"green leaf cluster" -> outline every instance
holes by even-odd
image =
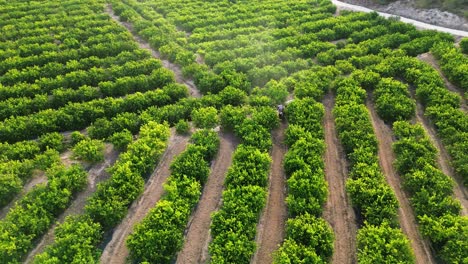
[[[36,187],[17,202],[0,223],[0,262],[7,263],[19,263],[26,254],[34,246],[33,242],[47,231],[61,212],[67,208],[73,196],[85,186],[87,181],[87,173],[79,166],[74,164],[71,168],[66,168],[62,165],[56,165],[48,170],[46,174],[48,179],[47,184],[41,184]]]
[[[353,206],[357,209],[364,223],[362,228],[358,232],[358,262],[373,263],[388,259],[396,260],[397,262],[414,263],[414,257],[411,250],[409,241],[398,227],[397,212],[399,204],[391,187],[387,184],[378,164],[377,151],[377,142],[370,119],[370,115],[364,103],[366,96],[365,90],[359,86],[358,82],[351,77],[337,82],[337,89],[336,105],[333,111],[337,128],[338,134],[350,162],[350,177],[347,181],[346,188],[351,198]],[[374,237],[368,238],[371,233]],[[385,232],[385,236],[379,234]]]
[[[410,201],[418,218],[423,234],[428,237],[437,248],[437,252],[444,260],[462,263],[464,259],[468,259],[468,255],[465,250],[468,245],[466,241],[468,223],[465,217],[460,216],[461,206],[459,201],[453,198],[453,189],[454,183],[450,178],[437,168],[437,162],[436,158],[437,152],[435,148],[421,125],[417,124],[413,125],[407,122],[394,122],[394,130],[397,140],[393,145],[393,149],[396,155],[396,165],[403,179],[403,184],[405,188],[409,193],[411,197]]]
[[[98,184],[97,191],[89,198],[85,207],[85,214],[78,216],[67,217],[65,221],[56,228],[56,240],[46,248],[45,252],[35,257],[35,263],[80,263],[84,261],[92,263],[98,263],[100,252],[98,245],[102,242],[103,232],[113,229],[125,216],[129,206],[143,191],[144,180],[153,168],[158,159],[165,150],[170,133],[169,126],[151,122],[141,127],[138,139],[128,145],[126,152],[121,153],[117,161],[108,171],[111,176],[107,181]]]

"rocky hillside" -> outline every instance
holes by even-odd
[[[468,31],[468,20],[466,19],[468,11],[464,10],[465,6],[463,3],[455,3],[451,5],[447,4],[450,0],[429,2],[420,0],[401,0],[385,3],[383,1],[373,0],[342,0],[345,2],[363,6],[387,13],[405,17],[440,26],[462,30]],[[444,11],[441,9],[458,10],[456,15],[454,12]],[[423,7],[434,7],[432,8],[421,8]]]

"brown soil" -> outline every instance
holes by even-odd
[[[23,188],[20,193],[18,193],[14,199],[4,207],[0,210],[0,219],[3,219],[14,205],[15,205],[18,200],[31,190],[35,186],[42,183],[46,184],[47,182],[47,178],[44,171],[37,170],[33,172],[33,176],[31,178],[23,187]]]
[[[73,154],[71,150],[67,149],[67,150],[60,154],[60,158],[61,162],[65,167],[69,167],[74,164],[78,164],[80,163],[79,161],[74,159]]]
[[[325,98],[324,102],[325,110],[325,117],[324,121],[326,149],[325,156],[325,173],[328,184],[329,192],[328,198],[324,208],[323,217],[332,227],[335,235],[334,246],[334,253],[331,263],[338,264],[350,264],[357,263],[356,248],[356,241],[357,225],[356,216],[349,198],[346,192],[347,166],[346,157],[338,138],[332,112],[334,104],[334,97],[330,92]]]
[[[283,166],[283,161],[287,148],[284,142],[285,136],[285,130],[287,126],[286,122],[281,122],[280,127],[272,132],[273,142],[273,146],[271,154],[272,158],[272,163],[270,168],[269,183],[269,194],[266,205],[264,209],[257,228],[256,243],[258,245],[257,250],[252,259],[251,263],[267,264],[272,262],[272,253],[277,250],[284,238],[285,232],[285,224],[287,217],[287,208],[285,200],[286,196],[286,177]]]
[[[149,43],[139,36],[136,33],[131,23],[120,21],[120,17],[115,14],[110,4],[107,4],[105,10],[105,12],[116,22],[127,29],[132,35],[134,39],[138,44],[140,48],[144,49],[149,51],[154,58],[161,60],[163,67],[168,69],[174,72],[176,81],[181,84],[184,84],[189,90],[191,96],[197,98],[201,97],[200,91],[198,90],[193,81],[184,77],[182,71],[181,67],[165,59],[163,59],[160,53],[152,48]]]
[[[399,203],[398,216],[401,228],[404,234],[406,235],[410,242],[416,259],[416,263],[421,264],[425,264],[436,263],[427,240],[423,239],[418,229],[415,216],[409,202],[409,200],[402,188],[401,180],[394,168],[393,165],[395,158],[393,151],[392,152],[393,134],[391,128],[386,125],[379,117],[376,112],[372,100],[372,95],[370,94],[367,100],[367,106],[371,114],[370,116],[375,133],[378,140],[379,153],[379,162],[388,183],[394,191]]]
[[[29,253],[24,263],[32,263],[34,256],[43,252],[46,247],[54,241],[55,236],[54,231],[58,224],[59,223],[63,223],[66,217],[70,215],[78,215],[83,213],[87,198],[95,192],[97,187],[97,184],[109,178],[109,174],[104,170],[114,164],[118,157],[118,151],[113,148],[112,144],[106,144],[105,151],[105,161],[90,166],[88,173],[88,183],[86,188],[78,194],[66,211],[60,215],[57,221],[41,239],[34,249]]]
[[[205,61],[203,56],[199,54],[196,54],[196,62],[199,64],[205,64]]]
[[[435,70],[436,69],[439,74],[443,80],[447,89],[460,95],[461,99],[461,108],[465,113],[468,109],[466,99],[464,95],[464,93],[461,89],[450,82],[443,73],[437,61],[433,55],[434,54],[427,52],[429,53],[424,53],[417,56],[420,60],[425,62],[432,66]]]
[[[234,135],[230,134],[220,133],[221,138],[219,151],[215,160],[211,167],[211,172],[203,190],[203,193],[186,230],[185,241],[184,245],[177,257],[176,263],[184,264],[191,263],[205,263],[208,257],[208,246],[210,239],[210,235],[211,213],[218,209],[220,204],[222,192],[224,188],[224,182],[228,168],[230,167],[232,160],[232,155],[239,142]]]
[[[128,236],[133,230],[134,225],[142,221],[150,209],[154,207],[164,193],[163,185],[170,174],[170,165],[173,159],[185,149],[189,139],[189,136],[182,136],[175,134],[175,129],[172,129],[167,149],[161,158],[157,167],[154,171],[145,185],[145,189],[143,193],[130,207],[126,216],[120,224],[115,229],[109,242],[106,244],[100,260],[101,263],[110,263],[115,264],[120,263],[124,264],[129,253],[125,243]]]
[[[438,164],[443,173],[447,175],[453,179],[455,183],[454,190],[454,195],[461,203],[462,207],[461,214],[464,216],[468,215],[468,192],[466,188],[464,188],[463,179],[459,175],[455,174],[454,170],[450,163],[451,159],[446,149],[437,136],[435,129],[429,120],[424,116],[424,112],[423,107],[418,101],[417,103],[416,118],[417,122],[421,124],[424,128],[430,139],[438,151],[439,155],[437,157]],[[412,92],[414,98],[414,88]]]

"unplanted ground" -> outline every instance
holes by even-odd
[[[398,200],[400,206],[398,210],[398,218],[402,230],[409,240],[416,259],[416,263],[421,264],[429,264],[436,263],[427,240],[423,239],[419,231],[415,216],[409,202],[409,200],[406,194],[403,190],[400,178],[393,166],[395,158],[392,148],[393,138],[393,134],[390,128],[380,119],[375,110],[372,100],[372,95],[370,94],[367,100],[367,106],[371,114],[370,116],[375,133],[378,141],[379,155],[379,162],[386,179],[388,183],[394,191]]]
[[[210,234],[211,214],[219,208],[226,174],[232,162],[232,155],[238,144],[238,140],[233,134],[220,133],[220,147],[217,156],[212,165],[210,174],[204,187],[202,195],[186,230],[184,245],[177,257],[176,263],[184,264],[193,263],[205,263],[208,257],[208,244],[210,240]]]
[[[183,136],[175,134],[175,129],[171,129],[171,136],[169,140],[168,146],[161,158],[159,164],[149,178],[148,182],[145,185],[145,189],[142,195],[131,205],[125,218],[114,230],[110,239],[105,246],[100,261],[102,263],[113,263],[111,264],[125,263],[129,252],[126,246],[125,242],[128,236],[132,231],[134,226],[144,218],[150,209],[154,207],[164,193],[163,185],[170,174],[170,165],[174,158],[182,152],[186,148],[189,138],[188,136]]]
[[[83,213],[87,198],[95,192],[97,187],[97,184],[107,179],[110,175],[104,170],[114,164],[118,156],[118,151],[115,150],[111,144],[106,144],[104,156],[105,157],[104,161],[93,165],[88,164],[89,169],[87,173],[88,175],[88,183],[83,191],[79,192],[68,208],[58,217],[57,221],[41,239],[33,250],[28,255],[24,263],[32,263],[34,256],[43,252],[47,245],[51,244],[54,240],[55,236],[54,232],[58,223],[62,223],[68,215],[78,215]],[[62,160],[66,163],[75,163],[75,161],[69,160],[68,151],[62,156]]]
[[[334,243],[334,253],[332,259],[332,263],[337,264],[352,264],[357,262],[356,255],[356,239],[357,227],[356,216],[351,204],[351,202],[346,192],[347,166],[346,157],[338,139],[332,111],[334,104],[334,96],[330,93],[324,98],[325,114],[324,123],[326,148],[325,155],[325,173],[328,184],[329,194],[324,209],[323,216],[326,221],[330,224],[334,231],[335,238]]]
[[[283,241],[285,233],[285,222],[287,218],[287,209],[285,201],[286,195],[286,176],[283,167],[283,161],[287,148],[284,142],[285,135],[284,135],[287,125],[285,122],[281,122],[280,127],[274,130],[272,134],[273,140],[273,145],[271,154],[272,158],[272,163],[270,168],[269,183],[268,189],[269,193],[267,203],[262,213],[258,227],[256,236],[257,250],[252,259],[251,263],[266,264],[272,263],[272,255],[278,248],[280,243]]]
[[[434,127],[424,114],[423,106],[417,101],[416,114],[416,121],[421,124],[424,128],[429,137],[433,144],[436,148],[438,152],[437,161],[442,172],[450,177],[454,180],[455,184],[453,189],[455,198],[461,202],[462,207],[461,214],[464,216],[468,215],[468,193],[467,189],[463,186],[463,180],[460,176],[455,173],[453,168],[450,163],[451,159],[447,151],[439,138],[438,138]],[[414,88],[412,92],[414,98]]]

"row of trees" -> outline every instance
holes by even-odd
[[[286,224],[286,236],[284,242],[275,254],[275,263],[325,263],[329,261],[333,253],[333,242],[334,238],[333,231],[326,222],[321,218],[322,208],[328,196],[328,187],[324,175],[324,163],[322,158],[325,150],[323,125],[324,107],[313,99],[305,97],[304,99],[296,99],[286,107],[286,113],[290,124],[286,132],[286,144],[290,147],[284,159],[284,168],[288,177],[287,183],[288,189],[287,202],[289,218]],[[315,97],[319,97],[324,93],[317,88]]]
[[[408,86],[391,78],[382,78],[378,83],[373,93],[375,105],[377,113],[386,123],[391,124],[395,121],[400,120],[410,120],[415,114],[416,105],[415,100],[410,98]]]
[[[209,130],[199,130],[193,134],[191,138],[192,144],[188,145],[187,149],[178,156],[171,164],[171,175],[165,185],[165,195],[145,217],[142,221],[134,227],[134,231],[127,239],[127,244],[130,251],[131,258],[138,262],[165,263],[171,263],[177,253],[182,247],[184,240],[184,231],[192,211],[195,206],[198,202],[204,185],[208,177],[210,170],[209,163],[217,153],[219,145],[219,139],[215,131]]]
[[[386,76],[405,79],[411,85],[415,86],[418,99],[422,102],[425,107],[425,113],[433,123],[444,145],[452,158],[452,163],[456,172],[463,178],[466,186],[468,179],[468,155],[468,145],[465,143],[468,142],[468,117],[460,108],[460,96],[447,90],[442,79],[436,70],[415,58],[405,57],[400,56],[396,57],[390,56],[374,68],[383,76]]]
[[[12,144],[5,142],[0,142],[0,160],[3,161],[12,160],[16,160],[21,161],[27,159],[33,159],[36,155],[36,154],[40,153],[41,149],[37,141],[20,141]]]
[[[408,240],[398,227],[397,213],[398,201],[392,189],[387,184],[378,164],[377,149],[378,151],[377,140],[373,130],[368,111],[365,105],[366,91],[360,87],[355,80],[348,78],[338,81],[337,86],[336,106],[333,111],[337,128],[338,134],[350,162],[349,178],[346,184],[346,188],[351,198],[353,205],[358,211],[364,223],[362,228],[358,232],[358,261],[366,263],[387,259],[395,260],[395,262],[414,263],[414,257]],[[387,233],[388,239],[382,239],[381,233]]]
[[[38,86],[35,88],[40,90],[40,94],[51,94],[58,89],[77,89],[82,86],[87,85],[96,87],[101,83],[110,81],[115,82],[119,79],[125,77],[135,77],[141,75],[148,75],[157,70],[161,70],[161,63],[157,60],[151,58],[141,59],[138,61],[130,61],[120,64],[113,65],[109,67],[100,67],[99,63],[108,63],[99,61],[106,61],[108,57],[104,59],[91,60],[90,65],[80,65],[78,61],[68,61],[67,64],[74,69],[63,74],[57,74],[61,71],[56,71],[53,68],[49,70],[52,77],[41,77],[37,74],[29,70],[25,73],[32,74],[28,76],[16,69],[9,70],[8,74],[9,80],[5,76],[1,83],[11,86],[4,86],[3,89],[15,89],[16,82],[30,82]],[[53,65],[56,67],[65,67],[63,65],[51,62],[45,65]],[[112,61],[117,61],[117,59],[112,59]]]
[[[31,84],[22,82],[24,75],[37,79],[43,78],[51,78],[58,75],[64,75],[69,72],[80,70],[85,71],[94,67],[101,68],[108,68],[115,64],[120,65],[130,61],[134,61],[143,60],[150,55],[147,51],[138,49],[133,51],[124,51],[114,57],[99,58],[94,56],[78,60],[72,60],[63,64],[55,62],[50,62],[42,67],[36,66],[29,67],[20,71],[13,69],[18,80],[13,86],[4,86],[0,84],[0,98],[2,101],[12,97],[33,97],[40,92],[40,88],[38,84]],[[36,71],[38,67],[41,73],[36,77],[36,74],[32,74],[28,71]]]
[[[53,90],[46,89],[41,84],[38,87],[40,93],[34,95],[34,98],[20,97],[22,98],[10,98],[4,101],[0,101],[0,121],[12,116],[18,116],[29,115],[45,109],[56,109],[64,106],[71,102],[88,102],[99,98],[113,96],[111,97],[123,96],[137,92],[144,92],[170,84],[174,82],[174,76],[171,71],[160,68],[148,73],[148,75],[142,74],[117,78],[113,81],[103,81],[98,83],[96,87],[92,87],[85,84],[77,89],[69,88],[53,88]],[[72,77],[79,82],[87,82],[79,80],[89,80],[90,78],[86,76],[86,72],[81,71],[84,75]],[[46,93],[51,92],[51,97]]]
[[[0,150],[4,151],[0,159],[0,207],[3,207],[13,200],[16,195],[21,191],[23,186],[31,177],[35,169],[45,170],[57,163],[60,162],[59,153],[63,151],[65,146],[64,136],[58,133],[50,133],[42,136],[36,141],[24,141],[13,144],[4,143],[0,144]]]
[[[213,239],[208,246],[212,263],[249,263],[256,247],[255,243],[256,227],[262,210],[266,203],[267,192],[268,174],[271,161],[268,152],[272,144],[269,131],[278,125],[278,118],[275,111],[269,107],[262,107],[249,109],[242,107],[233,107],[228,105],[221,110],[221,124],[228,124],[222,128],[229,130],[233,129],[235,133],[242,141],[234,153],[232,164],[228,171],[225,182],[225,189],[222,195],[222,204],[220,209],[212,215],[211,232]],[[245,117],[250,113],[250,118]]]
[[[216,126],[219,122],[218,111],[223,105],[238,106],[248,101],[244,91],[231,87],[227,87],[217,95],[206,95],[199,99],[191,98],[184,98],[175,103],[159,107],[153,106],[147,108],[140,113],[126,112],[120,113],[113,117],[109,118],[99,118],[89,126],[87,130],[90,137],[94,139],[109,140],[113,137],[113,134],[127,130],[133,134],[137,133],[141,125],[150,121],[154,121],[160,123],[166,122],[172,125],[178,124],[180,120],[192,120],[199,127],[211,128]],[[186,86],[175,84],[163,88],[175,99],[187,96],[187,91]],[[271,101],[268,99],[264,105],[270,105]],[[270,120],[274,113],[269,111]],[[225,122],[222,126],[229,126],[229,124]],[[231,129],[235,128],[232,125]],[[273,118],[273,124],[275,123]]]
[[[25,181],[31,177],[34,166],[34,162],[31,160],[25,160],[21,162],[13,160],[11,161],[4,161],[0,162],[0,208],[6,205],[13,200],[16,194],[18,194],[21,190]]]
[[[437,168],[437,151],[426,134],[423,127],[419,124],[413,125],[407,122],[394,122],[394,132],[397,140],[393,145],[393,149],[396,155],[396,160],[395,164],[398,171],[402,176],[404,188],[409,193],[411,197],[410,201],[415,211],[422,233],[430,239],[439,256],[447,263],[461,263],[468,258],[466,237],[468,237],[468,218],[460,216],[461,206],[459,201],[453,198],[453,189],[454,183],[450,178]]]
[[[187,49],[185,37],[183,33],[177,30],[175,26],[166,20],[159,14],[150,9],[141,8],[147,4],[134,1],[112,1],[113,10],[119,15],[122,20],[131,22],[135,26],[135,30],[149,42],[153,48],[160,50],[163,57],[182,66],[184,74],[193,78],[198,89],[203,93],[218,93],[227,86],[231,86],[246,91],[252,86],[249,82],[245,73],[241,73],[231,69],[225,70],[218,74],[211,72],[206,65],[201,65],[197,63],[195,54]],[[153,21],[159,21],[155,24]]]
[[[412,56],[429,51],[435,43],[453,41],[453,37],[450,35],[433,31],[418,31],[414,28],[399,30],[400,32],[394,32],[390,31],[388,34],[384,34],[374,38],[370,37],[373,35],[365,35],[370,38],[356,44],[352,43],[345,45],[340,44],[332,48],[317,54],[317,59],[321,64],[328,65],[334,64],[338,60],[342,60],[347,59],[353,56],[363,56],[369,54],[378,54],[387,49],[393,49],[398,48]]]
[[[468,37],[467,39],[466,37],[462,39],[459,44],[460,46],[461,51],[465,54],[468,54]]]
[[[432,48],[431,51],[439,62],[442,70],[444,74],[448,77],[448,79],[461,88],[464,92],[468,92],[468,57],[463,54],[461,50],[455,47],[450,43],[439,43]]]
[[[17,202],[14,206],[0,223],[0,261],[4,263],[19,263],[26,254],[33,246],[34,241],[46,232],[61,212],[67,208],[73,196],[86,185],[87,179],[87,173],[78,165],[74,165],[70,168],[66,168],[62,165],[56,165],[49,169],[46,174],[48,179],[47,185],[43,184],[39,185]]]
[[[8,89],[12,89],[16,83],[24,82],[33,84],[36,79],[47,78],[51,78],[69,73],[74,71],[81,70],[87,71],[93,67],[109,69],[116,64],[121,66],[129,62],[134,62],[140,60],[144,60],[149,57],[149,53],[145,50],[137,50],[131,51],[124,51],[115,56],[111,57],[100,58],[93,56],[76,60],[70,60],[63,64],[58,62],[52,61],[40,66],[37,65],[24,68],[20,70],[14,68],[5,73],[0,79],[0,83],[7,85],[9,85]]]
[[[122,112],[139,112],[151,106],[163,106],[178,101],[179,96],[186,96],[187,93],[172,93],[171,90],[175,86],[169,85],[164,88],[148,92],[131,94],[123,98],[113,98],[109,97],[82,103],[71,103],[61,108],[55,110],[49,109],[27,116],[11,117],[0,123],[0,140],[9,142],[13,142],[37,137],[46,133],[58,131],[77,130],[82,129],[96,120],[103,117],[111,118]]]
[[[90,262],[96,263],[100,255],[97,245],[102,241],[102,235],[104,231],[109,231],[114,227],[126,216],[129,205],[143,192],[145,180],[154,168],[159,158],[165,150],[170,133],[169,126],[151,122],[141,127],[138,139],[129,145],[126,152],[121,153],[116,163],[107,170],[111,176],[109,180],[99,184],[96,192],[88,199],[84,215],[67,217],[65,221],[56,228],[57,237],[54,243],[47,247],[44,253],[38,255],[34,258],[35,263],[61,263],[65,262],[76,263]]]
[[[137,49],[137,45],[131,41],[126,42],[104,43],[96,44],[88,47],[74,48],[67,49],[56,52],[50,52],[39,55],[34,55],[27,57],[20,57],[18,56],[10,57],[0,63],[0,72],[5,73],[10,70],[16,68],[14,69],[20,70],[27,67],[37,66],[41,66],[54,61],[63,64],[71,60],[77,60],[93,56],[100,58],[104,58],[112,56],[116,56],[123,51],[128,51],[130,52]]]

